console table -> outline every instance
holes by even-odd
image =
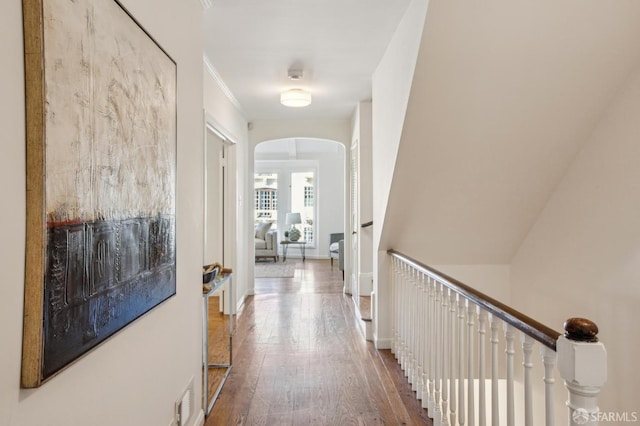
[[[298,246],[300,249],[302,257],[303,263],[305,260],[306,241],[302,240],[294,241],[286,240],[280,242],[283,248],[283,262],[287,261],[286,260],[288,248],[291,245]]]
[[[231,371],[232,365],[232,348],[233,328],[234,306],[232,273],[226,273],[217,277],[211,284],[211,288],[207,290],[203,286],[203,389],[203,394],[204,406],[206,415],[209,415],[218,396]],[[229,287],[224,291],[228,291],[231,297],[224,297],[225,301],[229,300],[229,316],[228,320],[229,324],[229,354],[228,363],[209,363],[209,298],[226,283]],[[226,369],[224,375],[214,394],[210,398],[209,391],[209,369]],[[227,311],[226,306],[224,311]]]

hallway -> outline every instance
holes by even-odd
[[[329,260],[309,260],[297,263],[294,278],[256,278],[255,295],[247,300],[237,319],[237,327],[234,337],[234,368],[206,422],[206,426],[233,425],[396,425],[430,424],[425,410],[421,409],[389,351],[376,351],[371,342],[365,342],[356,322],[351,299],[342,293],[342,276],[339,270],[331,270]]]

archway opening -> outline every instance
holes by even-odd
[[[347,203],[345,203],[347,192],[345,170],[346,152],[343,143],[323,139],[303,138],[287,138],[260,142],[254,149],[254,164],[253,219],[256,230],[255,252],[257,265],[263,262],[282,262],[287,258],[325,259],[330,263],[331,234],[342,234],[344,238]],[[288,234],[294,227],[301,236],[294,241]],[[272,238],[266,242],[259,241],[258,237],[263,237],[265,228]],[[274,234],[277,239],[275,252],[272,239]],[[336,271],[340,271],[336,262]]]

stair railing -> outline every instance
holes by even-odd
[[[490,297],[432,268],[394,250],[388,250],[391,260],[392,312],[392,351],[435,426],[485,426],[489,420],[492,426],[499,426],[501,418],[507,426],[554,425],[556,412],[554,404],[554,374],[557,367],[568,391],[568,425],[598,425],[597,396],[606,380],[606,350],[597,338],[598,327],[588,319],[572,318],[566,321],[563,335]],[[537,344],[541,349],[543,375],[544,413],[534,413],[534,348]],[[519,333],[523,371],[515,371],[516,338]],[[504,346],[505,359],[500,360],[500,343]]]

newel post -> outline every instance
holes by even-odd
[[[558,369],[562,378],[563,378],[569,394],[567,404],[569,411],[569,426],[581,426],[585,425],[592,426],[598,424],[598,414],[597,397],[607,378],[606,355],[606,350],[603,344],[597,338],[598,329],[596,324],[586,319],[578,318],[569,318],[564,325],[565,335],[558,338],[557,343]]]

